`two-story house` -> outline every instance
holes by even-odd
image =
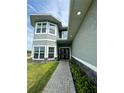
[[[31,15],[30,20],[31,18],[31,25],[35,28],[34,33],[33,45],[32,52],[32,56],[33,60],[46,60],[44,59],[51,60],[55,60],[56,58],[61,59],[71,59],[75,62],[81,66],[81,69],[86,72],[88,76],[96,82],[97,64],[97,0],[70,0],[70,1],[69,22],[68,27],[62,27],[62,25],[60,21],[56,18],[51,15]]]
[[[45,59],[49,60],[62,59],[68,59],[72,56],[70,56],[71,50],[70,52],[71,46],[71,42],[68,42],[67,37],[68,34],[67,27],[62,27],[62,25],[60,21],[51,15],[47,15],[43,14],[41,15],[31,15],[31,23],[34,28],[35,28],[33,40],[33,45],[32,56],[33,60],[47,60]]]

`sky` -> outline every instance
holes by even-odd
[[[68,26],[68,22],[69,10],[69,0],[27,0],[27,49],[30,50],[32,49],[32,45],[33,37],[34,28],[31,26],[30,21],[30,15],[33,14],[43,14],[41,13],[46,14],[51,14],[61,21],[63,26]]]

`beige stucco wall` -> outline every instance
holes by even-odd
[[[72,56],[74,56],[82,60],[87,62],[92,65],[96,67],[97,65],[97,4],[96,0],[93,0],[93,1],[86,15],[84,20],[83,20],[79,30],[78,31],[73,41],[72,46]]]

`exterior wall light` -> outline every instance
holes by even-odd
[[[77,15],[81,15],[81,11],[79,11],[78,10]]]

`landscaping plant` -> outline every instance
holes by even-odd
[[[95,84],[90,80],[89,79],[85,73],[84,71],[82,74],[81,68],[80,70],[79,66],[72,62],[70,62],[70,67],[72,74],[75,86],[77,93],[97,93],[97,88]]]

